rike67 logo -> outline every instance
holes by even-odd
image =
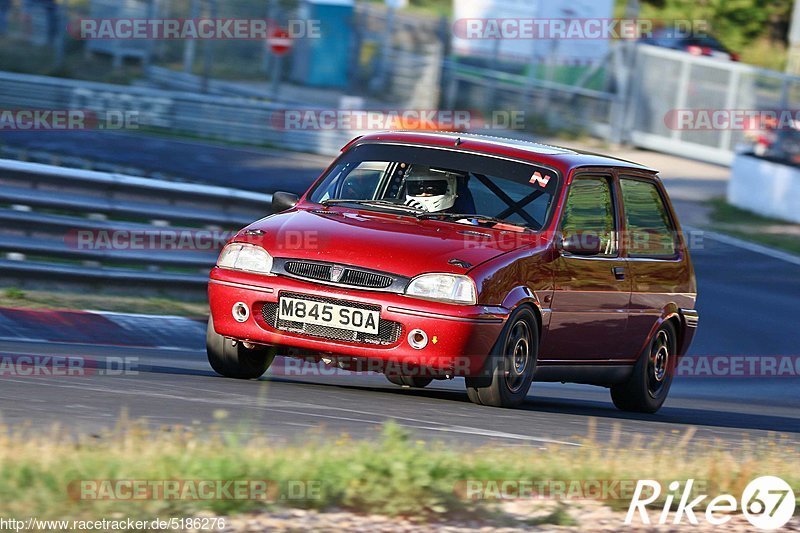
[[[670,513],[675,509],[671,522],[676,525],[682,523],[684,518],[693,525],[699,525],[698,513],[700,508],[705,508],[705,512],[699,515],[709,524],[717,526],[726,524],[739,509],[748,521],[755,527],[761,530],[776,530],[786,525],[793,516],[796,504],[795,495],[789,484],[782,479],[774,476],[764,476],[751,481],[744,490],[740,502],[732,495],[726,494],[717,496],[707,502],[709,495],[701,494],[692,499],[694,479],[687,480],[681,492],[681,482],[675,481],[670,483],[656,522],[662,526],[670,522]],[[642,524],[651,524],[648,506],[658,500],[662,493],[662,487],[658,481],[648,480],[638,480],[625,521],[627,525],[632,524],[637,511]]]

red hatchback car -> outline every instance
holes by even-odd
[[[248,379],[261,377],[277,354],[321,360],[342,368],[378,370],[398,385],[424,387],[434,379],[464,377],[469,398],[477,404],[512,407],[524,401],[533,380],[584,383],[609,387],[614,404],[624,410],[655,413],[668,395],[677,361],[687,351],[697,327],[696,282],[690,257],[674,211],[656,171],[626,161],[532,143],[467,134],[394,132],[367,135],[353,140],[303,197],[277,192],[272,199],[277,212],[244,228],[225,246],[209,279],[210,315],[207,332],[208,359],[216,372],[229,377]]]

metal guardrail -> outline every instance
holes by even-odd
[[[208,94],[221,95],[229,97],[239,97],[268,102],[273,100],[269,92],[258,88],[245,86],[240,83],[228,82],[222,80],[210,79],[205,82],[201,76],[152,65],[147,68],[147,78],[151,83],[168,90],[177,91],[183,91],[191,93],[202,93],[204,89]],[[311,109],[320,107],[309,103],[291,99],[285,95],[280,98],[280,105],[285,106],[290,105]]]
[[[139,126],[165,132],[257,145],[268,145],[323,155],[335,155],[357,132],[339,129],[307,129],[283,128],[280,120],[286,112],[315,109],[313,105],[295,105],[291,103],[269,103],[254,98],[205,95],[132,86],[117,85],[5,72],[0,72],[0,107],[8,109],[83,110],[90,111],[101,117],[132,112],[137,113]]]
[[[152,286],[199,289],[205,286],[208,272],[214,264],[219,248],[233,231],[271,212],[271,195],[214,186],[170,182],[118,174],[72,169],[34,163],[0,160],[0,252],[6,256],[0,260],[0,278],[6,278],[91,283],[127,283]],[[142,240],[144,246],[125,245],[124,238],[133,235]],[[151,237],[160,244],[165,235],[172,236],[173,243],[147,247]],[[202,242],[203,246],[188,250],[180,246],[182,238],[191,243]],[[109,245],[107,239],[122,235],[123,246]],[[82,246],[81,236],[95,239],[91,246]]]

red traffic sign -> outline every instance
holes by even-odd
[[[287,31],[281,28],[276,28],[271,31],[267,40],[267,44],[274,55],[283,55],[290,51],[293,45],[292,40]]]

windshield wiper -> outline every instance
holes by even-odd
[[[329,199],[321,202],[324,205],[349,204],[364,205],[371,206],[392,208],[405,211],[412,212],[418,214],[422,214],[426,213],[424,210],[411,206],[400,203],[384,200],[358,200],[336,199]]]
[[[482,222],[486,222],[498,224],[507,224],[531,230],[529,227],[519,223],[510,222],[499,218],[486,215],[476,214],[454,213],[424,213],[416,217],[422,220],[429,219],[435,219],[439,218],[451,220],[459,220],[463,219],[470,220],[476,220]]]

